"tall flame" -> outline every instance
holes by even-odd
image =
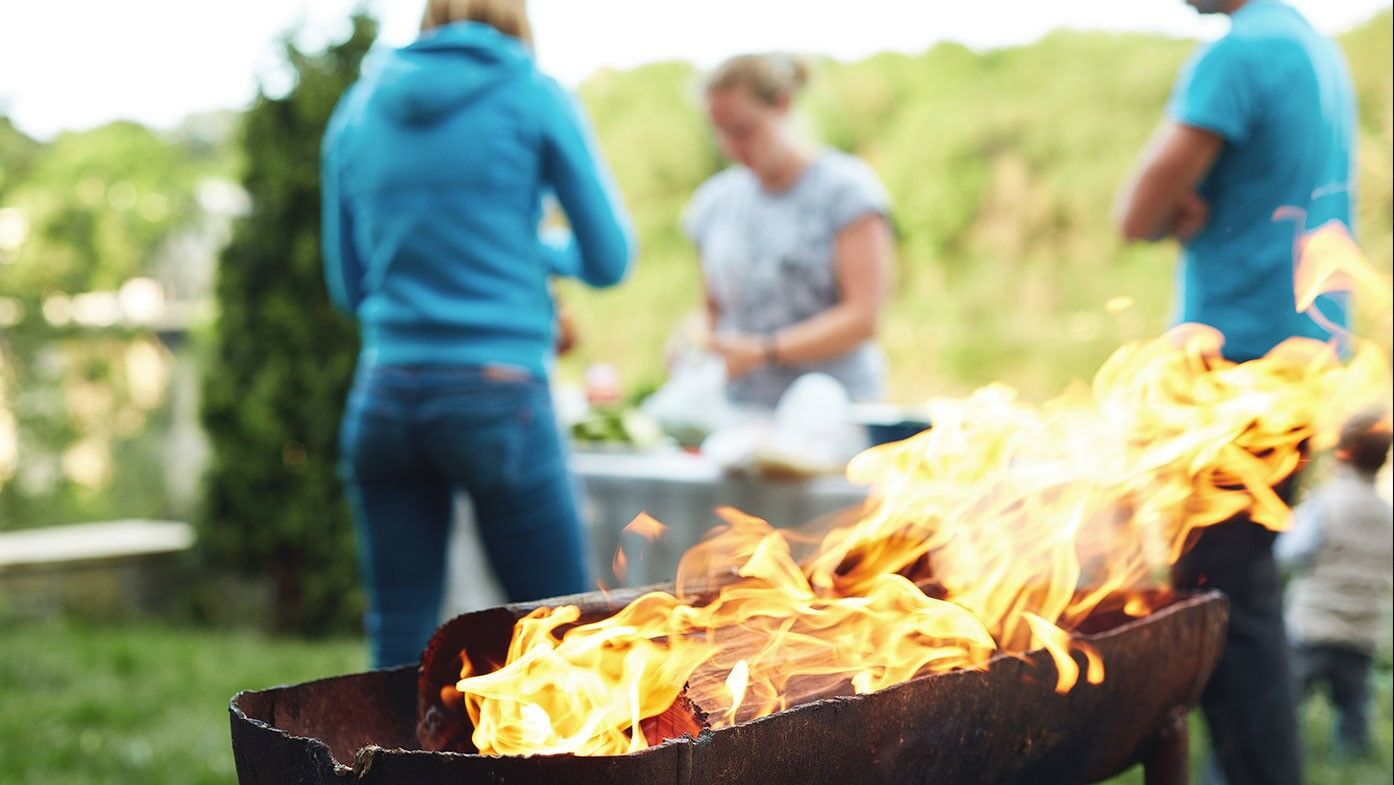
[[[802,562],[794,557],[796,536],[733,510],[718,511],[726,523],[682,558],[675,592],[649,592],[610,618],[583,624],[576,606],[540,609],[517,622],[505,666],[488,674],[464,673],[456,685],[475,728],[473,741],[484,754],[624,754],[660,741],[645,737],[644,721],[668,711],[686,685],[727,702],[708,717],[713,727],[744,721],[828,692],[869,693],[929,672],[985,666],[993,653],[1044,649],[1056,665],[1058,691],[1070,690],[1082,676],[1072,652],[1083,651],[1086,683],[1099,684],[1106,670],[1097,653],[1068,632],[1103,607],[1138,616],[1149,612],[1140,590],[1165,586],[1168,569],[1201,529],[1243,514],[1276,531],[1286,527],[1290,512],[1272,488],[1296,471],[1307,450],[1329,447],[1345,417],[1377,399],[1388,400],[1390,369],[1386,356],[1367,343],[1344,363],[1333,345],[1293,338],[1257,361],[1236,364],[1220,358],[1221,336],[1213,330],[1186,325],[1153,342],[1121,347],[1092,380],[1041,406],[1023,402],[1008,388],[994,384],[962,400],[932,401],[934,428],[906,441],[870,449],[851,462],[849,476],[872,487],[871,501],[855,524],[829,532]],[[1370,279],[1353,245],[1325,228],[1306,242],[1296,299],[1305,308],[1325,289]],[[635,528],[657,531],[646,516]]]

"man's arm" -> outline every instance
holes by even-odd
[[[1144,151],[1135,176],[1120,194],[1116,212],[1116,222],[1123,236],[1130,241],[1155,241],[1172,235],[1183,242],[1198,234],[1208,220],[1208,206],[1196,193],[1197,186],[1216,161],[1223,145],[1223,138],[1212,131],[1169,121],[1161,127]]]

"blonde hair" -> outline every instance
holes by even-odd
[[[706,84],[707,92],[739,87],[746,90],[756,99],[767,106],[775,106],[784,101],[792,101],[807,85],[811,77],[811,66],[805,58],[793,55],[777,53],[739,55],[726,60],[709,77]]]
[[[464,21],[483,23],[532,47],[532,30],[526,7],[526,0],[428,0],[422,19],[421,28],[423,32],[448,24]]]

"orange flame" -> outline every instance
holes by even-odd
[[[1299,244],[1299,261],[1295,268],[1294,287],[1297,312],[1309,312],[1319,296],[1339,292],[1357,292],[1371,301],[1369,305],[1382,311],[1389,307],[1391,296],[1389,282],[1366,261],[1345,225],[1337,221],[1331,221],[1307,234]]]
[[[1056,665],[1058,691],[1075,689],[1082,673],[1073,652],[1084,654],[1084,682],[1098,685],[1106,675],[1100,655],[1068,632],[1103,605],[1137,617],[1150,611],[1139,590],[1164,587],[1168,569],[1200,530],[1243,513],[1272,530],[1286,527],[1290,512],[1272,488],[1297,470],[1306,449],[1331,446],[1345,417],[1389,393],[1389,359],[1366,343],[1344,364],[1331,344],[1293,338],[1254,362],[1236,364],[1220,358],[1221,335],[1192,325],[1150,342],[1122,347],[1104,364],[1089,387],[1077,387],[1041,406],[1024,403],[1007,387],[992,385],[964,399],[931,402],[934,428],[906,441],[870,449],[851,462],[849,477],[872,485],[872,500],[857,521],[828,533],[802,563],[791,555],[796,536],[731,509],[718,511],[725,523],[682,557],[675,592],[649,592],[608,619],[582,624],[576,606],[540,609],[517,622],[505,666],[491,673],[463,676],[455,686],[475,727],[473,741],[484,754],[622,754],[649,746],[641,723],[670,709],[683,689],[706,696],[712,727],[741,722],[829,693],[869,693],[926,673],[985,666],[993,653],[1043,649]],[[1370,280],[1351,244],[1325,229],[1306,242],[1297,302],[1310,304],[1320,291]],[[642,515],[630,526],[639,534],[662,526]]]
[[[628,534],[633,534],[641,538],[647,543],[653,543],[667,534],[667,527],[646,513],[640,513],[627,525],[621,531],[621,536]],[[621,581],[626,579],[628,571],[629,560],[622,545],[616,549],[612,562],[612,572]]]
[[[730,697],[731,705],[726,717],[728,722],[735,722],[736,715],[743,702],[748,684],[749,673],[747,661],[742,659],[737,661],[725,681],[725,685]]]
[[[646,513],[639,513],[621,532],[635,534],[650,542],[654,541],[666,535],[668,528],[664,525]]]

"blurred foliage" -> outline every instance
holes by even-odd
[[[823,62],[799,109],[812,135],[830,145],[863,156],[877,171],[893,196],[899,247],[899,281],[880,336],[890,358],[892,394],[907,403],[1003,380],[1036,399],[1054,394],[1071,380],[1088,377],[1120,342],[1154,336],[1168,325],[1176,247],[1123,247],[1110,221],[1113,197],[1162,111],[1178,70],[1195,44],[1156,36],[1058,32],[1032,45],[978,54],[957,44],[941,44],[920,55],[884,54],[853,63]],[[590,362],[609,362],[624,370],[628,387],[651,385],[662,377],[662,345],[684,315],[699,308],[701,294],[696,255],[678,228],[679,216],[693,189],[722,165],[701,113],[699,75],[686,65],[662,64],[594,77],[581,90],[640,230],[641,263],[627,286],[599,294],[571,285],[563,291],[578,317],[582,342],[561,366],[572,377]],[[1386,12],[1341,38],[1352,66],[1362,109],[1359,229],[1363,247],[1379,267],[1391,269],[1391,14]]]
[[[162,133],[123,120],[80,132],[64,132],[45,144],[24,136],[5,118],[0,118],[0,205],[11,222],[18,215],[22,237],[18,247],[0,247],[0,361],[8,393],[0,392],[0,446],[17,451],[19,465],[13,473],[0,464],[0,529],[130,517],[173,517],[186,514],[169,495],[163,472],[167,459],[162,438],[173,414],[164,409],[173,358],[151,333],[124,329],[85,329],[48,323],[43,316],[44,301],[62,301],[64,311],[71,309],[70,295],[104,290],[110,304],[116,290],[130,278],[150,275],[173,237],[199,220],[196,185],[207,178],[227,173],[232,159],[218,134]]]
[[[33,160],[41,147],[40,143],[28,137],[16,128],[8,117],[0,116],[0,204],[5,199],[7,190],[15,186],[27,175],[33,164]]]
[[[211,177],[228,177],[234,166],[225,126],[236,113],[222,112],[195,116],[168,134],[122,120],[84,131],[64,132],[47,143],[28,138],[0,116],[0,208],[12,234],[17,218],[22,241],[16,247],[0,246],[0,364],[4,377],[0,409],[0,529],[130,517],[161,518],[188,515],[184,502],[171,496],[164,472],[168,461],[165,439],[174,414],[165,407],[174,357],[149,331],[77,327],[50,323],[42,315],[45,300],[70,312],[73,295],[101,290],[110,305],[115,290],[132,277],[152,275],[162,259],[172,267],[189,261],[170,248],[170,241],[200,223],[197,186]],[[4,466],[6,448],[18,453],[18,467]]]
[[[171,229],[188,220],[195,208],[193,187],[205,171],[194,164],[189,150],[136,123],[120,121],[86,131],[62,133],[34,156],[24,177],[4,194],[5,205],[23,211],[30,228],[28,238],[7,263],[0,294],[33,300],[48,293],[113,289],[143,271]]]
[[[126,331],[101,334],[21,328],[0,337],[0,419],[9,418],[16,430],[0,437],[17,439],[18,466],[7,467],[0,458],[0,529],[131,518],[177,518],[180,511],[172,509],[165,478],[169,458],[161,438],[173,414],[166,406],[173,357],[163,345],[147,334]]]
[[[260,96],[243,118],[241,142],[245,167],[241,183],[252,198],[252,211],[235,224],[232,239],[220,259],[216,288],[220,314],[203,388],[203,422],[212,450],[199,538],[212,564],[272,578],[275,629],[312,631],[355,626],[361,609],[349,520],[336,470],[338,424],[358,348],[351,323],[331,308],[322,282],[319,229],[319,151],[321,135],[338,97],[357,76],[360,61],[376,36],[376,23],[359,15],[350,38],[321,52],[303,52],[287,40],[286,57],[294,75],[294,87],[283,97]]]

